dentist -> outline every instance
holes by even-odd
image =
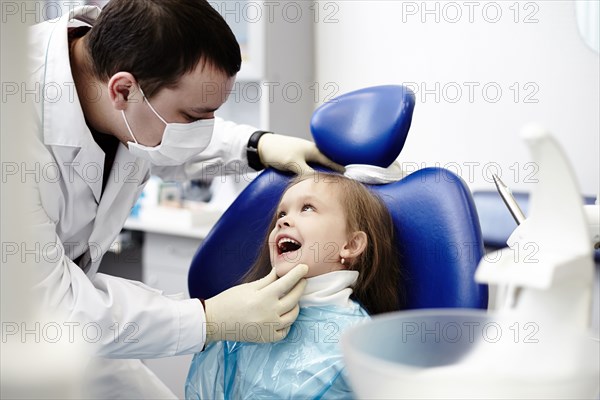
[[[100,330],[100,338],[96,340],[98,360],[94,397],[156,398],[172,396],[167,389],[138,359],[188,354],[201,351],[207,342],[224,338],[243,341],[240,327],[247,323],[259,328],[263,342],[283,339],[298,313],[298,301],[305,284],[306,266],[299,266],[277,282],[274,274],[256,282],[232,288],[210,299],[175,300],[141,283],[97,273],[100,261],[118,234],[151,173],[167,179],[183,180],[203,177],[209,171],[237,173],[269,167],[308,170],[307,160],[337,168],[308,141],[261,131],[215,118],[214,113],[226,100],[241,64],[239,44],[223,19],[205,0],[111,0],[102,11],[94,7],[78,7],[59,19],[38,24],[31,29],[30,42],[31,82],[40,92],[33,119],[37,134],[32,151],[36,164],[57,174],[33,182],[31,204],[36,240],[44,252],[36,268],[36,291],[44,304],[81,324],[94,323]]]

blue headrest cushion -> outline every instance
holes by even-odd
[[[388,85],[367,88],[344,94],[324,104],[315,111],[311,120],[311,131],[315,142],[320,151],[332,160],[342,165],[357,164],[367,164],[385,168],[389,166],[399,155],[404,145],[411,123],[415,100],[414,92],[403,86]]]

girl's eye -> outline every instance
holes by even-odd
[[[277,219],[283,218],[286,215],[284,211],[281,211],[276,214]]]
[[[302,208],[302,211],[313,211],[315,210],[313,206],[309,204],[305,204]]]

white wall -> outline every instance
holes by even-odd
[[[413,83],[419,88],[412,127],[399,160],[410,168],[413,164],[440,165],[459,172],[472,189],[494,188],[489,177],[497,163],[505,183],[514,189],[531,190],[530,182],[536,179],[535,169],[527,149],[519,137],[520,127],[529,122],[538,122],[550,129],[564,147],[573,164],[583,192],[590,195],[598,194],[599,176],[600,131],[599,118],[599,56],[585,45],[578,32],[573,1],[438,2],[364,1],[319,2],[322,13],[316,28],[316,75],[319,83],[334,82],[339,88],[339,94],[371,85]],[[457,100],[457,89],[462,90],[462,97]],[[431,91],[424,95],[422,88]],[[498,98],[496,88],[502,91]],[[519,98],[515,99],[518,86]]]

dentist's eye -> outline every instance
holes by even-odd
[[[304,206],[303,204],[302,211],[315,211],[315,208],[310,204],[305,204]]]
[[[201,118],[193,117],[187,114],[183,114],[185,119],[189,122],[191,122],[189,123],[197,121]]]

